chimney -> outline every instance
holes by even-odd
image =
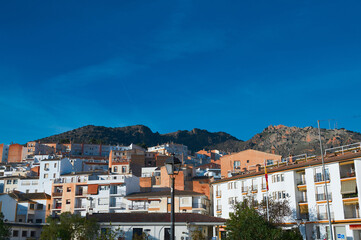
[[[273,145],[271,148],[271,153],[274,154],[275,154],[275,149],[276,149]]]

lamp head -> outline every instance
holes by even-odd
[[[177,158],[175,156],[171,156],[165,161],[165,165],[168,175],[177,175],[179,173],[182,162]]]

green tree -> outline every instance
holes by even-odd
[[[193,231],[191,235],[191,239],[194,240],[206,240],[206,237],[203,235],[201,230],[197,229],[198,230]]]
[[[66,240],[77,239],[82,240],[91,239],[98,234],[99,225],[97,224],[95,219],[90,219],[82,217],[77,214],[72,214],[69,212],[64,212],[59,217],[55,218],[50,216],[46,219],[49,225],[44,226],[41,235],[41,239],[51,240],[55,240],[59,239]]]
[[[0,212],[0,239],[9,239],[9,238],[11,234],[11,228],[7,225],[5,224],[4,220],[4,216],[2,212]]]
[[[253,204],[247,201],[242,202],[234,206],[234,213],[230,213],[230,217],[226,224],[227,235],[227,239],[232,240],[251,240],[262,239],[269,240],[298,239],[302,239],[302,237],[298,230],[290,230],[286,231],[279,227],[278,223],[273,222],[268,222],[262,214],[256,210]]]

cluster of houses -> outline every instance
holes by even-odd
[[[11,239],[38,239],[49,215],[55,217],[64,212],[69,212],[96,219],[102,230],[111,228],[119,232],[119,239],[132,239],[135,235],[145,233],[149,239],[169,239],[171,201],[170,188],[170,179],[164,166],[165,162],[173,154],[183,162],[182,167],[175,179],[175,217],[176,223],[175,238],[181,240],[190,239],[196,229],[209,239],[222,239],[226,233],[226,221],[233,210],[232,205],[245,200],[260,202],[268,198],[278,201],[287,200],[293,213],[284,219],[284,228],[298,227],[305,239],[330,239],[328,215],[331,216],[331,225],[335,239],[350,239],[361,240],[361,219],[359,209],[359,204],[361,181],[361,143],[353,144],[325,150],[324,157],[326,168],[323,172],[320,156],[301,155],[284,158],[276,154],[274,148],[270,149],[270,153],[250,150],[229,154],[214,150],[210,151],[202,150],[191,155],[186,145],[169,143],[144,149],[136,145],[124,146],[117,146],[90,144],[67,144],[28,142],[26,146],[15,144],[0,144],[0,209],[7,224],[11,225]],[[327,213],[327,198],[330,206],[330,214]],[[265,175],[266,169],[268,174],[268,190]]]

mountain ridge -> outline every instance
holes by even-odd
[[[89,125],[78,128],[62,133],[37,140],[41,142],[54,142],[93,143],[98,143],[116,145],[128,145],[132,143],[152,146],[164,143],[171,142],[187,145],[190,150],[195,151],[203,149],[217,149],[228,152],[236,152],[248,149],[253,149],[271,153],[273,147],[275,153],[284,156],[303,154],[320,155],[319,145],[318,128],[310,127],[298,128],[300,127],[290,127],[282,125],[270,125],[261,132],[256,134],[250,139],[246,141],[241,140],[225,132],[210,132],[206,130],[197,128],[190,130],[179,130],[175,132],[161,134],[158,132],[153,132],[149,127],[142,125],[137,125],[121,127],[109,127]],[[325,149],[357,142],[361,142],[361,134],[341,128],[339,129],[321,129],[321,138]]]

